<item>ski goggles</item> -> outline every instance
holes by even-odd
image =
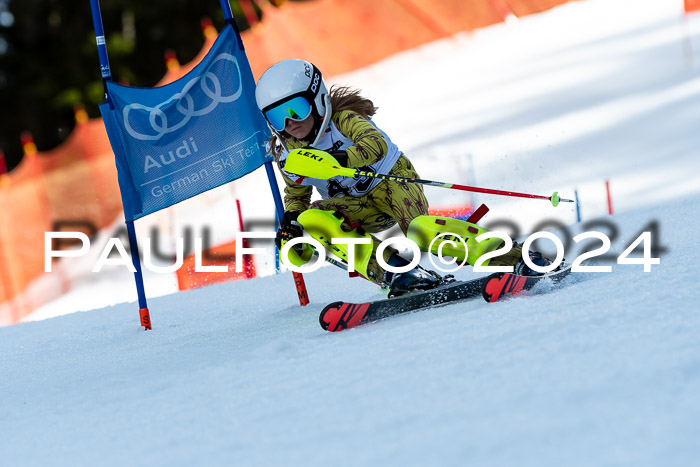
[[[311,105],[305,97],[297,96],[282,102],[273,107],[264,110],[264,116],[273,128],[278,131],[283,131],[287,120],[302,121],[309,117],[311,113]]]

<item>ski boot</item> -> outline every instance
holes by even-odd
[[[532,270],[521,257],[518,262],[514,266],[514,274],[521,276],[540,276],[545,274],[543,273]],[[540,252],[534,251],[528,251],[531,262],[538,266],[543,267],[549,266],[552,262],[549,258],[544,257]],[[561,266],[554,270],[554,271],[559,270]],[[522,246],[518,246],[519,249],[522,250]]]
[[[511,249],[503,255],[496,257],[491,260],[490,265],[495,266],[513,266],[513,274],[526,277],[536,276],[540,276],[545,274],[533,270],[526,264],[523,258],[523,251],[522,244],[514,240]],[[540,267],[545,267],[550,265],[553,261],[536,251],[529,251],[529,258],[532,263]],[[561,265],[552,272],[560,270],[562,266]]]
[[[385,274],[385,282],[388,286],[390,290],[388,296],[390,298],[399,296],[417,290],[427,290],[435,288],[449,280],[451,276],[444,278],[433,272],[425,269],[420,266],[417,266],[408,271],[400,273],[394,273],[387,271]],[[399,253],[394,253],[386,263],[393,267],[402,267],[411,263],[397,254]]]

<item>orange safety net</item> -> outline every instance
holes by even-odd
[[[89,235],[113,222],[122,210],[114,160],[102,121],[97,119],[80,123],[66,141],[59,147],[43,153],[28,152],[20,164],[9,174],[4,176],[0,188],[0,278],[2,282],[0,289],[0,303],[16,300],[0,309],[0,324],[17,321],[43,301],[36,297],[19,297],[27,288],[30,283],[44,272],[44,232],[57,230],[82,231]],[[65,283],[64,292],[69,287]]]
[[[700,10],[700,0],[685,0],[684,3],[685,12],[688,13],[695,11]]]
[[[186,290],[201,287],[212,284],[255,277],[256,274],[253,262],[246,260],[250,256],[244,256],[244,262],[241,272],[236,272],[236,265],[235,261],[236,251],[236,242],[232,241],[207,250],[202,256],[202,265],[206,267],[213,266],[227,266],[228,272],[213,272],[195,271],[195,255],[192,254],[184,258],[183,265],[177,272],[178,286],[180,290]]]
[[[563,3],[568,0],[317,0],[305,2],[288,2],[279,8],[273,8],[265,1],[263,8],[263,21],[241,35],[256,79],[273,63],[286,58],[302,58],[312,61],[329,77],[363,67],[396,53],[460,32],[482,27],[502,21],[510,14],[518,16],[539,12]],[[50,151],[26,155],[21,164],[9,174],[0,175],[0,325],[16,322],[53,297],[38,297],[36,290],[27,291],[29,284],[44,273],[44,232],[58,230],[56,223],[60,221],[71,226],[61,230],[83,230],[100,229],[112,223],[122,210],[114,157],[101,119],[88,120],[83,114],[73,132],[63,144]],[[172,54],[168,58],[168,71],[158,85],[174,81],[192,69],[208,51],[215,38],[215,32],[210,25],[205,28],[206,41],[199,55],[188,64],[180,65]],[[698,0],[686,0],[686,6],[697,8]],[[59,280],[64,291],[71,286]]]
[[[481,0],[475,1],[449,0],[320,0],[300,3],[287,2],[280,8],[263,8],[263,21],[242,35],[254,75],[258,77],[272,64],[285,58],[301,58],[313,62],[328,76],[342,74],[374,63],[393,54],[464,31],[487,26],[504,20],[503,9],[517,16],[539,12],[563,4],[568,0]]]
[[[462,204],[464,205],[447,207],[441,206],[429,206],[429,216],[435,216],[448,217],[465,220],[471,215],[474,210],[474,206],[471,204]]]

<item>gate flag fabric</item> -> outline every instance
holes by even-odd
[[[106,81],[107,101],[99,106],[115,156],[119,183],[126,220],[132,221],[239,178],[253,171],[269,160],[265,154],[265,145],[270,135],[269,130],[256,105],[254,94],[255,84],[245,52],[232,25],[227,24],[204,59],[191,72],[174,82],[158,88],[137,88]]]

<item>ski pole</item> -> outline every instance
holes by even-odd
[[[297,149],[290,152],[285,162],[284,168],[287,172],[306,177],[321,179],[328,179],[336,176],[353,177],[368,177],[397,182],[405,182],[458,190],[506,196],[548,200],[555,208],[561,202],[575,202],[572,200],[559,197],[558,192],[554,192],[552,196],[545,196],[461,185],[421,179],[390,175],[350,168],[342,167],[335,158],[323,151],[315,149]]]

